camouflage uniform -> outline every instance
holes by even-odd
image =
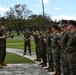
[[[0,64],[3,64],[6,56],[6,38],[2,39],[0,39]],[[6,31],[0,30],[0,37],[4,35],[6,35],[5,32]]]
[[[53,34],[52,42],[51,46],[53,55],[53,62],[56,72],[56,73],[60,75],[61,71],[60,58],[60,51],[61,49],[58,43],[59,43],[60,39],[60,34],[58,33],[54,33],[56,34]]]
[[[45,35],[41,34],[40,39],[40,55],[43,61],[43,64],[46,64],[47,63],[46,54],[46,44],[44,42],[45,38],[46,39]]]
[[[37,34],[33,36],[35,37],[34,38],[36,46],[36,55],[37,59],[40,59],[40,39],[38,34]]]
[[[64,75],[68,75],[68,69],[67,56],[66,49],[69,37],[69,33],[67,32],[62,32],[61,37],[61,62],[62,70]]]
[[[53,57],[51,48],[51,44],[52,40],[51,41],[52,37],[52,34],[48,34],[46,44],[46,52],[47,56],[48,64],[52,71],[54,69],[53,64]]]
[[[30,38],[31,34],[30,32],[25,32],[24,34],[24,38],[29,39],[28,41],[24,40],[24,53],[26,53],[26,52],[27,46],[30,54],[31,52],[31,42],[29,38]]]
[[[68,62],[69,74],[67,75],[76,75],[76,31],[72,33],[71,32],[70,36],[67,46],[66,50],[67,52],[67,58]]]

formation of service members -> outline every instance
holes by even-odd
[[[59,26],[60,24],[60,28],[57,24],[56,26],[55,24],[50,27],[46,33],[48,34],[46,36],[45,34],[45,30],[42,29],[42,31],[41,29],[38,35],[37,33],[33,31],[34,38],[36,46],[36,55],[37,59],[36,57],[35,61],[40,61],[41,63],[39,64],[43,67],[46,67],[48,62],[48,67],[46,68],[45,69],[49,72],[55,71],[55,74],[52,75],[61,75],[62,72],[63,74],[64,75],[76,75],[76,21],[72,20],[66,21],[68,20],[61,20]],[[4,25],[1,26],[0,35],[0,68],[3,68],[3,66],[7,66],[8,65],[4,64],[4,62],[6,55],[6,36],[5,32],[6,30],[6,26]],[[29,54],[30,56],[31,54],[31,47],[30,38],[31,34],[29,30],[30,29],[26,29],[26,33],[25,31],[23,38],[24,38],[24,54],[22,55],[26,55],[27,46],[28,46]]]
[[[72,20],[61,20],[59,24],[59,26],[54,24],[54,25],[51,26],[50,29],[49,28],[47,32],[46,32],[43,30],[40,31],[40,35],[39,35],[35,32],[33,33],[34,35],[36,47],[37,52],[36,50],[37,59],[36,57],[35,61],[41,61],[41,60],[43,61],[39,64],[43,67],[46,67],[48,62],[48,67],[44,69],[48,71],[48,72],[52,72],[55,71],[55,74],[51,74],[54,75],[62,75],[60,74],[67,75],[76,75],[76,21]],[[47,35],[44,34],[47,33]]]

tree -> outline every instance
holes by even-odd
[[[6,17],[8,21],[13,22],[14,28],[17,32],[18,36],[19,35],[19,31],[23,30],[21,29],[23,26],[23,21],[21,21],[27,19],[27,18],[31,13],[31,12],[28,8],[27,10],[27,6],[24,4],[18,4],[16,5],[12,8],[11,6],[9,11],[5,13],[5,17]],[[12,23],[11,22],[11,24],[12,24]],[[10,26],[11,26],[11,25],[10,24]]]
[[[44,17],[44,21],[45,25],[44,27],[45,29],[50,27],[52,22],[52,21],[48,15],[47,17],[47,15],[43,17],[44,16],[40,15],[34,15],[34,14],[30,16],[29,15],[28,20],[30,20],[30,27],[31,25],[32,29],[37,30],[39,30],[43,28],[43,19]]]

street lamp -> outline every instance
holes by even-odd
[[[42,0],[42,4],[43,16],[43,30],[44,28],[44,17],[45,19],[44,15],[45,17],[44,12],[44,5],[43,0]]]

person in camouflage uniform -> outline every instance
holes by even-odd
[[[76,75],[76,21],[72,20],[69,20],[68,26],[68,30],[70,33],[70,37],[68,41],[66,50],[67,54],[68,66],[69,70],[69,74],[67,75]]]
[[[64,75],[68,75],[68,70],[67,57],[66,49],[69,37],[69,34],[67,30],[67,25],[68,21],[66,20],[61,20],[60,22],[60,26],[62,30],[61,35],[61,62],[62,72]]]
[[[30,39],[31,33],[28,28],[27,30],[26,28],[26,30],[23,37],[24,39],[24,54],[22,55],[26,55],[26,52],[28,46],[29,54],[30,56],[31,54],[31,43]]]
[[[46,50],[47,58],[48,62],[47,60],[48,64],[48,67],[45,69],[49,71],[47,72],[51,72],[54,71],[53,64],[53,57],[51,49],[51,45],[52,39],[51,41],[52,37],[52,32],[50,27],[47,32],[48,34],[47,33],[46,44]]]
[[[36,56],[37,58],[33,61],[41,61],[40,54],[40,46],[39,42],[40,44],[40,39],[38,34],[34,31],[33,32],[34,39],[36,46]]]
[[[3,66],[7,66],[8,65],[4,64],[4,62],[6,55],[6,32],[5,34],[6,30],[6,25],[4,24],[2,24],[0,31],[0,68],[3,68]]]
[[[60,40],[60,34],[58,33],[58,29],[59,29],[57,25],[52,25],[52,31],[53,35],[52,42],[51,46],[53,55],[53,63],[55,70],[56,73],[51,75],[60,75],[61,74],[61,70],[60,59],[60,54],[61,48],[59,44]]]
[[[46,37],[44,33],[44,32],[43,28],[40,32],[41,36],[40,37],[40,55],[43,62],[39,64],[43,66],[41,67],[43,67],[47,66],[47,62],[46,55]]]

